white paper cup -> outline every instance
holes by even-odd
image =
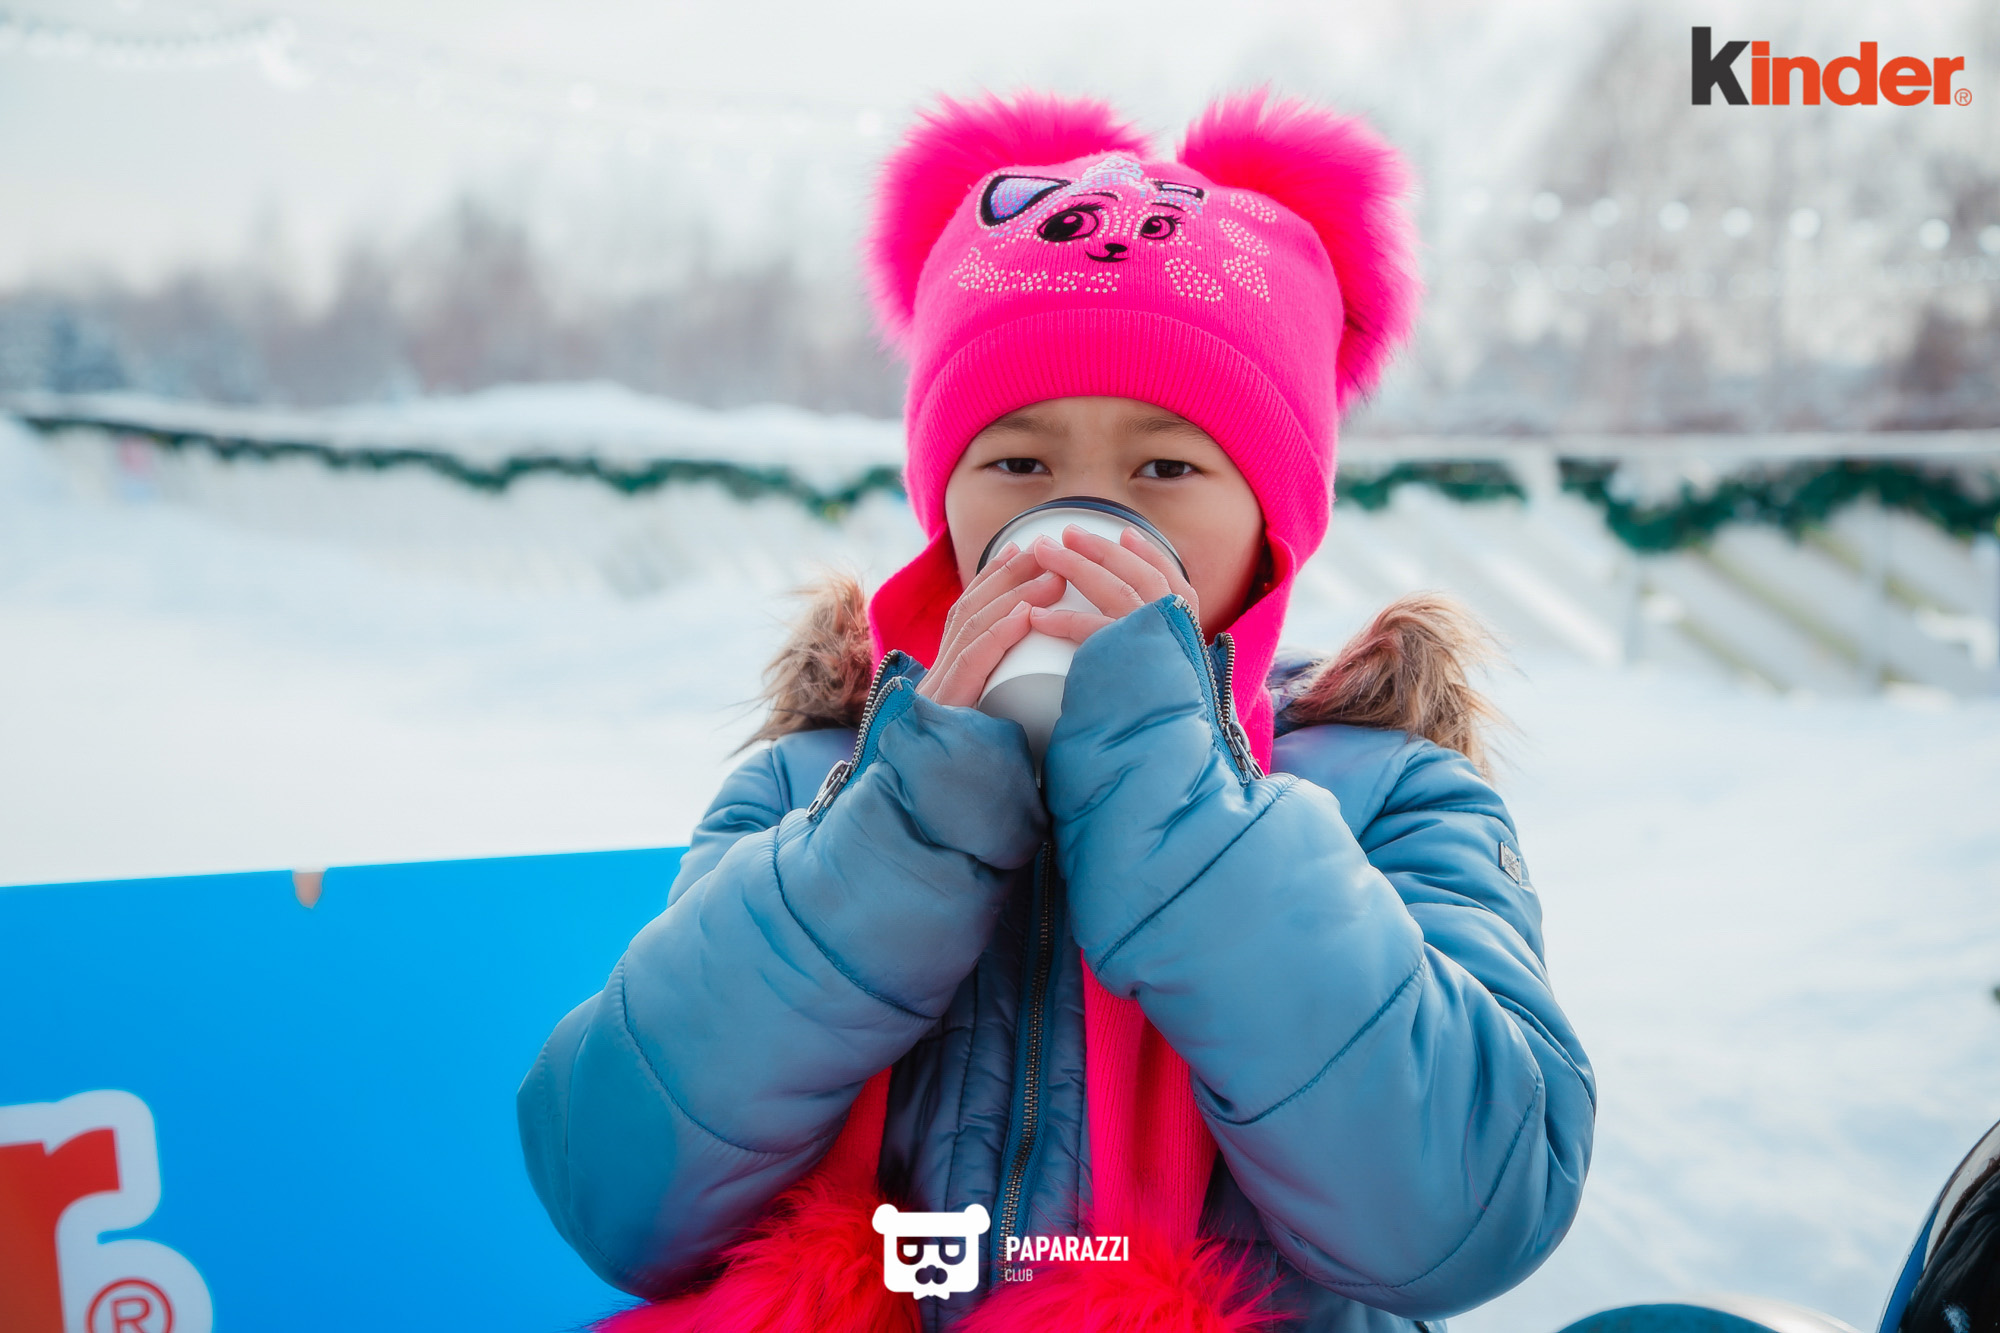
[[[1077,645],[1069,640],[1032,631],[1000,660],[987,682],[977,707],[989,715],[1014,720],[1022,726],[1038,769],[1060,712],[1066,678]],[[1185,578],[1185,567],[1168,539],[1138,512],[1115,502],[1092,497],[1065,497],[1021,512],[1001,528],[987,545],[978,566],[983,569],[994,553],[1010,542],[1025,550],[1041,535],[1060,542],[1064,530],[1072,524],[1116,542],[1126,528],[1134,528],[1173,558]],[[1068,586],[1052,608],[1094,612],[1098,610],[1075,586]]]

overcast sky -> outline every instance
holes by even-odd
[[[696,216],[741,245],[843,255],[852,244],[855,207],[873,164],[918,100],[935,92],[1036,85],[1106,94],[1168,136],[1218,90],[1265,80],[1372,115],[1415,154],[1433,183],[1502,168],[1628,4],[1623,0],[1143,0],[1012,0],[1007,5],[908,0],[777,3],[772,0],[427,0],[422,6],[381,0],[33,0],[0,25],[0,285],[51,273],[106,272],[147,279],[186,261],[265,252],[310,272],[355,235],[392,235],[431,216],[467,189],[506,199],[588,244],[614,248]],[[1868,37],[1916,49],[1929,33],[1961,31],[1969,0],[1916,0],[1889,10],[1852,6]],[[1666,0],[1720,30],[1752,21],[1757,11],[1733,0]]]

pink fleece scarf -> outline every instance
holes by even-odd
[[[1036,1262],[1033,1282],[999,1284],[960,1326],[967,1333],[1258,1333],[1278,1316],[1264,1305],[1267,1294],[1216,1242],[1199,1240],[1197,1223],[1217,1149],[1191,1097],[1188,1066],[1145,1019],[1137,1004],[1111,995],[1085,967],[1086,1103],[1091,1143],[1092,1203],[1084,1224],[1088,1235],[1129,1237],[1129,1257],[1115,1262]],[[755,1227],[719,1255],[719,1273],[694,1291],[620,1312],[596,1325],[599,1333],[917,1333],[916,1301],[883,1285],[883,1248],[870,1220],[882,1199],[876,1182],[890,1075],[886,1069],[866,1082],[833,1146],[808,1175],[776,1199]]]

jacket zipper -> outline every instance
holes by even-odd
[[[855,743],[850,757],[835,764],[828,772],[806,813],[808,819],[816,819],[843,787],[858,767],[876,714],[886,693],[893,654],[885,654],[883,661],[876,668],[857,728]]]
[[[1217,636],[1217,643],[1222,648],[1225,665],[1219,682],[1212,656],[1201,646],[1198,627],[1194,636],[1197,654],[1201,659],[1208,688],[1208,700],[1213,707],[1228,752],[1242,780],[1246,782],[1264,776],[1252,752],[1246,732],[1237,717],[1233,693],[1233,679],[1236,650],[1232,634],[1224,632]],[[1192,608],[1186,599],[1176,594],[1173,599],[1176,606],[1196,625]]]
[[[1015,1234],[1026,1170],[1035,1149],[1038,1132],[1041,1072],[1045,1033],[1044,1003],[1053,956],[1053,878],[1050,872],[1050,843],[1043,843],[1036,864],[1037,913],[1036,942],[1037,955],[1030,988],[1027,1033],[1026,1080],[1023,1094],[1020,1137],[1006,1173],[1000,1197],[999,1224],[994,1234],[996,1246],[1005,1246],[1004,1237]]]
[[[1217,637],[1224,654],[1224,665],[1220,682],[1216,682],[1220,717],[1226,743],[1240,771],[1247,780],[1265,776],[1251,749],[1248,736],[1237,715],[1233,691],[1233,683],[1236,649],[1233,636],[1225,631]],[[1211,681],[1215,677],[1211,666]]]

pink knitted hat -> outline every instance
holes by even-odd
[[[1417,294],[1411,228],[1398,203],[1409,177],[1400,156],[1360,121],[1256,92],[1217,101],[1189,130],[1176,159],[1163,158],[1104,104],[1034,94],[964,103],[941,99],[885,164],[867,248],[876,311],[891,340],[909,357],[906,488],[932,545],[884,585],[870,605],[878,652],[894,646],[933,662],[945,612],[960,592],[944,516],[945,483],[974,435],[1006,412],[1056,397],[1103,394],[1146,401],[1184,416],[1214,438],[1246,477],[1262,508],[1274,582],[1230,627],[1238,645],[1235,697],[1254,746],[1268,765],[1272,718],[1262,684],[1275,652],[1295,568],[1319,547],[1330,513],[1339,414],[1372,386],[1411,326]]]

